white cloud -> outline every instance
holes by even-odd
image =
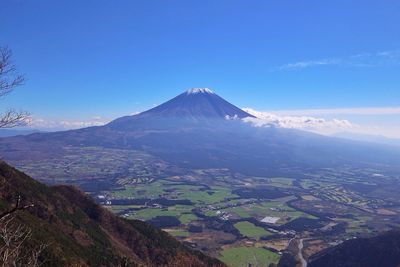
[[[275,70],[298,70],[307,68],[312,67],[320,66],[335,65],[355,67],[376,67],[396,65],[400,65],[400,50],[393,50],[389,51],[382,51],[374,53],[365,53],[353,55],[345,57],[329,58],[314,60],[307,60],[284,64],[274,69]]]
[[[348,108],[326,109],[313,109],[291,110],[287,110],[271,111],[271,113],[283,115],[287,114],[294,115],[351,115],[391,115],[400,114],[400,107],[364,107],[362,108]]]
[[[76,129],[85,127],[96,126],[100,126],[105,124],[109,122],[109,120],[104,118],[100,116],[96,116],[92,118],[87,120],[56,120],[40,118],[34,117],[30,119],[29,124],[28,126],[31,128],[49,130],[59,130]]]
[[[329,134],[340,131],[348,130],[358,126],[351,123],[347,120],[343,120],[335,119],[327,120],[327,119],[308,116],[283,116],[268,112],[259,111],[249,108],[245,108],[244,110],[249,113],[253,115],[258,118],[244,118],[243,121],[251,124],[256,127],[277,127],[297,129],[315,132],[323,134]]]
[[[321,60],[301,61],[298,62],[285,64],[279,67],[278,69],[281,70],[293,70],[306,68],[315,66],[332,65],[338,64],[342,61],[339,59],[321,59]]]
[[[376,108],[351,108],[329,109],[315,109],[293,110],[261,111],[257,111],[250,108],[243,109],[259,118],[255,119],[246,118],[245,121],[257,127],[268,127],[272,126],[299,129],[318,133],[328,135],[340,132],[345,132],[370,135],[378,135],[390,138],[400,138],[400,115],[400,107],[378,107]],[[346,118],[351,117],[351,122]]]

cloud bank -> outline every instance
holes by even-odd
[[[244,110],[258,118],[245,118],[242,120],[256,127],[279,127],[286,128],[297,129],[315,132],[325,134],[329,134],[340,131],[349,130],[357,126],[347,120],[333,119],[329,120],[322,118],[313,117],[309,116],[283,116],[268,112],[259,111],[249,108],[245,108]]]
[[[290,110],[284,110],[272,111],[272,113],[277,114],[283,115],[287,114],[299,116],[302,115],[393,115],[400,114],[400,107],[373,107],[371,108],[366,107],[362,108],[347,108],[325,109],[312,109]]]
[[[29,120],[29,127],[32,128],[50,130],[64,130],[75,129],[93,126],[100,126],[105,124],[109,122],[109,120],[104,118],[100,116],[97,116],[90,119],[84,120],[54,120],[34,117]]]

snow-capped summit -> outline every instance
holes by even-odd
[[[193,88],[154,108],[144,112],[140,115],[146,115],[157,116],[165,118],[169,117],[180,118],[188,118],[197,119],[201,118],[216,119],[216,118],[225,119],[227,115],[231,118],[235,118],[254,117],[220,97],[208,88]]]
[[[207,88],[192,88],[188,90],[187,89],[186,94],[194,94],[203,93],[214,94],[214,93],[211,89]]]
[[[147,128],[152,123],[158,123],[159,127],[161,125],[175,127],[176,125],[172,123],[172,120],[176,121],[178,120],[188,122],[200,122],[220,120],[223,121],[240,119],[254,116],[246,112],[225,100],[207,88],[193,88],[160,105],[136,115],[123,117],[115,120],[109,124],[109,126],[121,129],[136,127],[139,119]]]

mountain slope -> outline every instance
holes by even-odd
[[[8,137],[22,135],[28,135],[34,133],[38,133],[42,131],[31,129],[33,130],[27,129],[0,129],[0,137]]]
[[[400,146],[400,139],[398,138],[389,138],[384,136],[378,135],[359,134],[355,133],[347,132],[341,132],[337,133],[332,135],[332,136],[340,138],[348,139],[358,141],[368,142],[387,145],[394,146]]]
[[[291,170],[297,169],[344,166],[382,168],[400,170],[400,152],[399,148],[328,137],[292,129],[278,128],[256,128],[239,119],[250,115],[227,102],[215,94],[204,89],[193,89],[155,108],[133,116],[128,116],[117,119],[105,126],[87,128],[62,132],[37,134],[6,138],[0,138],[0,152],[3,158],[17,166],[22,166],[28,162],[43,162],[65,156],[67,147],[98,147],[104,149],[118,149],[142,151],[184,168],[226,168],[246,174],[263,176],[282,175],[292,175]]]
[[[400,267],[400,231],[390,231],[371,238],[362,238],[346,241],[342,244],[322,252],[314,256],[310,260],[309,267],[335,267],[339,266],[344,267],[374,267],[378,266],[391,267]]]
[[[33,203],[34,207],[24,211],[17,211],[16,222],[32,230],[32,239],[28,241],[29,245],[44,243],[48,245],[41,257],[44,266],[181,266],[225,266],[220,262],[186,247],[166,233],[140,221],[122,219],[96,204],[87,196],[75,188],[67,186],[48,187],[34,180],[3,162],[0,162],[0,213],[11,209],[18,195],[22,196],[24,205]]]
[[[255,117],[228,102],[207,88],[193,88],[158,106],[144,112],[140,113],[140,117],[146,117],[181,118],[198,119],[215,118],[238,117],[236,118]],[[111,125],[116,124],[118,120],[111,123]]]

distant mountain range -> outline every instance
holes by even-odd
[[[182,167],[189,168],[225,168],[251,175],[270,176],[283,174],[290,175],[293,169],[306,168],[332,167],[350,164],[355,167],[400,168],[400,149],[376,144],[357,142],[338,138],[328,137],[298,130],[272,127],[266,128],[254,127],[240,119],[252,116],[221,98],[209,89],[195,88],[184,93],[159,106],[136,115],[119,118],[106,125],[62,132],[42,133],[0,139],[0,152],[3,158],[17,165],[27,160],[44,160],[64,155],[66,147],[91,147],[116,148],[130,150],[140,150]]]
[[[333,135],[331,136],[347,139],[359,141],[375,143],[380,144],[395,146],[400,146],[400,139],[398,138],[389,138],[384,136],[378,135],[359,134],[355,133],[347,132],[341,132]]]
[[[0,129],[0,137],[8,137],[22,135],[28,135],[34,133],[42,133],[45,131],[42,131],[34,129]]]
[[[39,266],[91,266],[95,267],[102,266],[148,267],[169,266],[178,267],[182,266],[205,267],[209,266],[222,267],[226,265],[219,261],[185,246],[168,234],[142,221],[122,219],[96,204],[93,200],[75,187],[63,186],[47,187],[15,169],[0,160],[0,214],[15,208],[16,200],[19,195],[22,199],[20,206],[33,204],[34,206],[25,210],[14,212],[15,218],[12,223],[23,227],[19,231],[28,230],[33,233],[23,244],[22,250],[34,251],[34,248],[42,244],[46,246],[39,258]]]

